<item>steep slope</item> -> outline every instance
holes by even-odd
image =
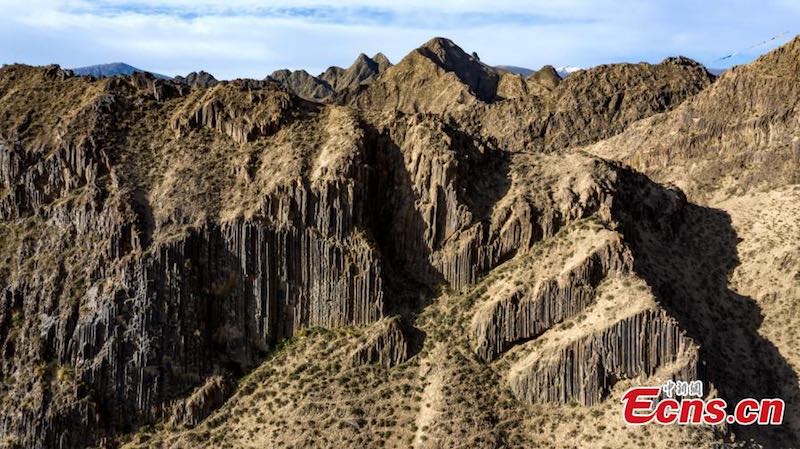
[[[90,82],[36,69],[9,66],[2,74],[3,118],[12,107],[32,108],[24,123],[2,122],[4,254],[14,255],[4,267],[4,375],[20,382],[8,384],[3,403],[21,413],[4,415],[4,430],[21,444],[82,446],[159,416],[176,396],[220,374],[228,380],[247,370],[274,344],[302,327],[375,321],[383,309],[381,264],[364,235],[356,231],[360,207],[353,187],[334,181],[356,155],[340,150],[302,183],[298,153],[322,146],[328,137],[347,148],[348,128],[316,119],[315,108],[265,82],[224,83],[180,97],[165,98],[153,94],[162,90],[180,94],[178,86],[147,78]],[[248,143],[274,138],[271,153],[263,155]],[[80,422],[90,422],[93,432],[74,432]],[[249,220],[240,215],[260,210],[272,211]],[[320,140],[306,148],[310,128]],[[49,418],[30,420],[30,413],[44,413]],[[58,109],[49,98],[62,98]],[[50,134],[51,127],[65,132]]]
[[[673,111],[636,122],[618,136],[584,148],[589,152],[626,162],[663,182],[675,184],[686,190],[692,200],[704,203],[712,213],[707,218],[694,220],[693,231],[683,239],[690,247],[678,246],[677,251],[655,250],[687,269],[669,277],[662,287],[668,295],[694,311],[694,336],[705,336],[709,365],[717,368],[709,373],[723,393],[738,392],[733,397],[770,395],[784,398],[789,405],[787,426],[797,433],[798,400],[797,369],[800,363],[793,344],[800,321],[796,312],[800,291],[800,248],[798,244],[800,214],[796,206],[800,167],[797,76],[800,62],[800,39],[796,39],[750,64],[726,71],[713,85],[688,100]],[[708,241],[728,240],[729,256],[715,256],[707,247]],[[757,438],[759,432],[740,430],[746,438]],[[693,252],[707,255],[692,261],[685,256]],[[709,293],[708,285],[715,285],[724,293]],[[670,282],[683,282],[684,287],[676,288]],[[737,360],[732,369],[727,369],[730,360]],[[699,279],[697,273],[709,273]]]
[[[353,90],[358,88],[362,84],[371,82],[376,78],[385,70],[392,66],[387,57],[381,53],[377,53],[373,58],[360,54],[352,65],[346,69],[335,67],[330,67],[326,71],[319,75],[319,79],[326,81],[336,92],[342,92],[346,90]]]
[[[607,157],[624,161],[660,180],[674,182],[698,200],[710,201],[761,189],[800,182],[800,134],[798,114],[800,75],[800,38],[796,38],[788,44],[763,56],[750,65],[736,67],[725,72],[713,86],[686,102],[674,111],[636,123],[619,136],[591,147],[586,150]]]
[[[489,101],[494,100],[500,76],[497,71],[481,62],[473,56],[468,54],[450,40],[442,38],[434,38],[411,52],[396,65],[390,68],[354,99],[354,104],[363,108],[409,112],[432,112],[439,113],[461,109],[472,103],[480,101]]]
[[[457,119],[471,128],[472,132],[497,141],[506,149],[518,151],[551,151],[593,142],[615,135],[637,120],[674,108],[712,83],[713,78],[702,65],[685,58],[669,58],[656,65],[644,64],[618,64],[601,66],[577,72],[560,82],[552,69],[546,67],[528,79],[528,85],[544,86],[527,94],[488,104],[479,104],[459,115]]]
[[[491,224],[501,235],[489,240],[514,245],[515,256],[495,268],[473,288],[450,289],[414,304],[415,291],[390,289],[390,296],[400,295],[411,312],[404,326],[382,321],[364,329],[302,332],[240,383],[231,400],[198,426],[169,424],[139,433],[128,443],[130,447],[261,447],[267,443],[278,446],[397,447],[485,447],[524,446],[569,447],[582,444],[612,444],[616,447],[639,447],[647,437],[640,429],[619,424],[617,397],[632,383],[655,383],[675,376],[686,379],[698,377],[698,346],[681,329],[681,324],[659,305],[644,280],[634,272],[633,255],[618,231],[618,220],[632,220],[657,232],[671,233],[671,226],[681,223],[685,205],[678,192],[664,191],[641,177],[597,159],[582,157],[515,155],[509,163],[509,188],[492,215]],[[529,291],[548,290],[572,312],[543,325],[536,333],[514,337],[503,351],[487,358],[480,348],[484,320],[496,314],[494,305],[504,301],[509,291],[523,292],[518,301],[521,307]],[[665,427],[657,430],[656,448],[677,444],[711,447],[717,436],[706,428]],[[527,361],[546,348],[554,359],[573,350],[574,345],[592,344],[582,364],[558,364],[542,367]],[[527,379],[573,378],[573,388],[586,394],[547,394]],[[504,335],[515,325],[493,319]],[[569,385],[554,379],[545,383],[552,389]],[[519,311],[505,315],[513,319],[534,315]],[[553,182],[559,187],[544,193],[538,188]],[[580,299],[574,307],[567,306],[570,295]],[[594,426],[577,426],[588,418]],[[601,376],[583,376],[585,369]]]
[[[301,97],[311,101],[322,101],[331,97],[335,92],[333,88],[325,81],[311,75],[304,70],[291,71],[287,69],[283,69],[274,72],[267,77],[267,79],[275,81],[290,91]]]

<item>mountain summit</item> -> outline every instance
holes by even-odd
[[[486,101],[492,100],[496,92],[499,76],[493,68],[484,64],[475,56],[468,54],[453,42],[445,38],[437,37],[427,42],[415,51],[429,59],[446,71],[454,74],[480,99]]]

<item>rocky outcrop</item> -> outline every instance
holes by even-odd
[[[358,366],[368,364],[377,364],[388,368],[404,362],[408,359],[410,352],[408,337],[400,318],[396,316],[375,324],[365,342],[358,347],[350,356],[350,366]]]
[[[544,65],[540,70],[535,72],[528,77],[528,79],[536,82],[550,89],[555,89],[559,85],[562,80],[555,68],[551,65]]]
[[[409,113],[418,112],[444,113],[462,110],[475,102],[494,101],[500,76],[498,72],[465,52],[451,41],[443,38],[434,38],[410,53],[397,64],[388,69],[374,82],[352,99],[352,103],[364,109],[395,110]]]
[[[459,119],[467,123],[475,123],[478,129],[474,132],[495,140],[504,148],[514,151],[552,151],[592,143],[619,133],[633,122],[674,108],[712,83],[715,78],[696,62],[678,64],[668,60],[659,64],[621,64],[605,65],[577,72],[557,83],[553,77],[544,75],[552,72],[544,68],[540,78],[528,78],[528,95],[509,95],[507,100],[467,108],[459,114]],[[552,88],[543,87],[555,84]]]
[[[447,39],[437,37],[422,45],[417,51],[446,71],[455,75],[462,82],[469,87],[470,91],[480,100],[489,101],[493,99],[495,95],[499,76],[494,69],[480,62],[475,53],[469,55],[453,42]]]
[[[486,361],[491,361],[515,343],[539,336],[554,325],[577,315],[594,301],[595,289],[608,275],[632,271],[632,262],[630,253],[625,249],[617,237],[600,245],[574,266],[568,266],[556,278],[539,280],[532,288],[524,284],[505,292],[500,298],[493,298],[491,302],[483,305],[473,318],[472,325],[476,343],[475,352]]]
[[[698,346],[681,330],[679,325],[662,311],[646,310],[615,323],[607,328],[566,341],[559,341],[557,346],[538,351],[512,367],[508,376],[508,384],[514,394],[522,400],[533,403],[564,403],[575,402],[585,405],[595,405],[604,399],[618,380],[652,376],[662,367],[674,364],[678,367],[671,373],[676,379],[691,380],[700,378]]]
[[[346,90],[354,90],[363,84],[367,84],[373,81],[385,70],[391,66],[389,60],[383,54],[379,53],[372,58],[361,53],[352,65],[346,69],[335,67],[330,67],[326,71],[319,75],[319,79],[326,81],[332,88],[336,92],[342,92]]]
[[[207,88],[215,86],[219,81],[211,74],[201,70],[202,71],[197,72],[193,72],[189,73],[186,77],[178,76],[174,77],[174,81],[187,84],[193,87]]]
[[[288,90],[305,99],[312,101],[323,101],[328,99],[336,92],[326,81],[313,76],[304,70],[291,71],[286,69],[282,69],[274,72],[267,77],[268,80],[272,80],[283,86]]]
[[[231,389],[225,379],[220,376],[213,376],[207,379],[205,383],[193,391],[190,396],[177,402],[173,407],[172,414],[170,420],[173,425],[192,427],[196,425],[224,403],[230,393]]]
[[[260,137],[271,135],[290,120],[301,105],[297,99],[265,82],[243,81],[238,80],[233,82],[220,84],[214,88],[193,94],[171,121],[171,125],[178,136],[182,136],[190,129],[208,128],[226,135],[238,143],[244,143]]]

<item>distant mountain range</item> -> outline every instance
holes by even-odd
[[[351,74],[344,69],[333,67],[318,77],[314,77],[302,71],[293,72],[286,70],[273,72],[269,77],[285,84],[291,79],[296,84],[307,84],[306,88],[311,89],[315,87],[325,91],[315,95],[309,95],[308,91],[304,97],[327,97],[335,90],[326,85],[331,77],[340,72],[350,74],[341,78],[346,78],[348,83],[353,76],[357,84],[365,80],[371,79],[385,68],[391,65],[383,54],[377,54],[374,61],[363,55],[348,69],[356,74]],[[182,77],[175,78],[165,75],[138,68],[122,62],[100,64],[74,68],[70,69],[78,76],[92,76],[99,78],[130,75],[134,73],[148,72],[153,74],[156,78],[186,80]],[[497,70],[518,74],[526,78],[537,72],[528,68],[510,65],[494,66]],[[565,78],[569,75],[585,68],[574,66],[562,66],[554,69],[561,79]],[[716,76],[723,74],[727,69],[713,68],[707,68],[708,72]],[[200,72],[213,80],[212,84],[217,81],[211,75]],[[320,86],[309,86],[312,84],[320,84]]]
[[[499,65],[494,67],[499,70],[514,73],[522,76],[527,77],[534,73],[534,70],[527,68],[509,65]]]
[[[531,69],[517,66],[507,65],[499,65],[494,68],[504,71],[513,73],[518,74],[524,77],[527,77],[533,74],[536,71]],[[555,69],[557,73],[562,79],[574,72],[579,70],[583,70],[583,67],[563,66]]]
[[[584,68],[583,67],[571,66],[562,66],[557,68],[556,69],[556,70],[559,75],[562,79],[571,74],[577,71],[584,70]]]
[[[500,70],[518,74],[524,77],[528,77],[536,71],[531,69],[517,66],[507,65],[499,65],[494,67]],[[585,69],[583,67],[571,66],[563,66],[556,68],[556,71],[562,79],[574,72]],[[715,76],[719,76],[727,70],[723,68],[706,68],[708,72]]]
[[[70,69],[77,75],[84,76],[92,76],[99,78],[130,75],[134,73],[138,73],[149,72],[146,70],[140,69],[125,63],[119,62],[113,63],[101,64],[75,68]],[[172,79],[172,77],[156,73],[151,72],[156,78],[167,79]]]

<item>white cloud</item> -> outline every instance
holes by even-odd
[[[215,0],[124,1],[120,0],[81,1],[33,0],[24,2],[0,0],[4,15],[0,19],[0,63],[17,61],[38,64],[56,62],[68,67],[120,61],[165,74],[180,74],[203,68],[222,78],[261,77],[278,68],[304,68],[313,73],[322,71],[329,65],[348,65],[360,51],[370,54],[382,51],[395,61],[434,35],[449,36],[468,51],[476,51],[490,64],[510,64],[537,68],[544,64],[590,66],[605,62],[656,60],[678,52],[707,62],[796,26],[800,10],[787,0],[761,5],[742,2],[638,1],[623,2],[578,0],[556,1],[475,0],[455,1],[410,0],[402,3],[386,0],[344,0],[333,5],[311,0],[279,0],[267,3],[254,0],[223,1]],[[321,11],[289,9],[318,7],[328,8]],[[754,49],[756,54],[767,50],[770,46]]]

